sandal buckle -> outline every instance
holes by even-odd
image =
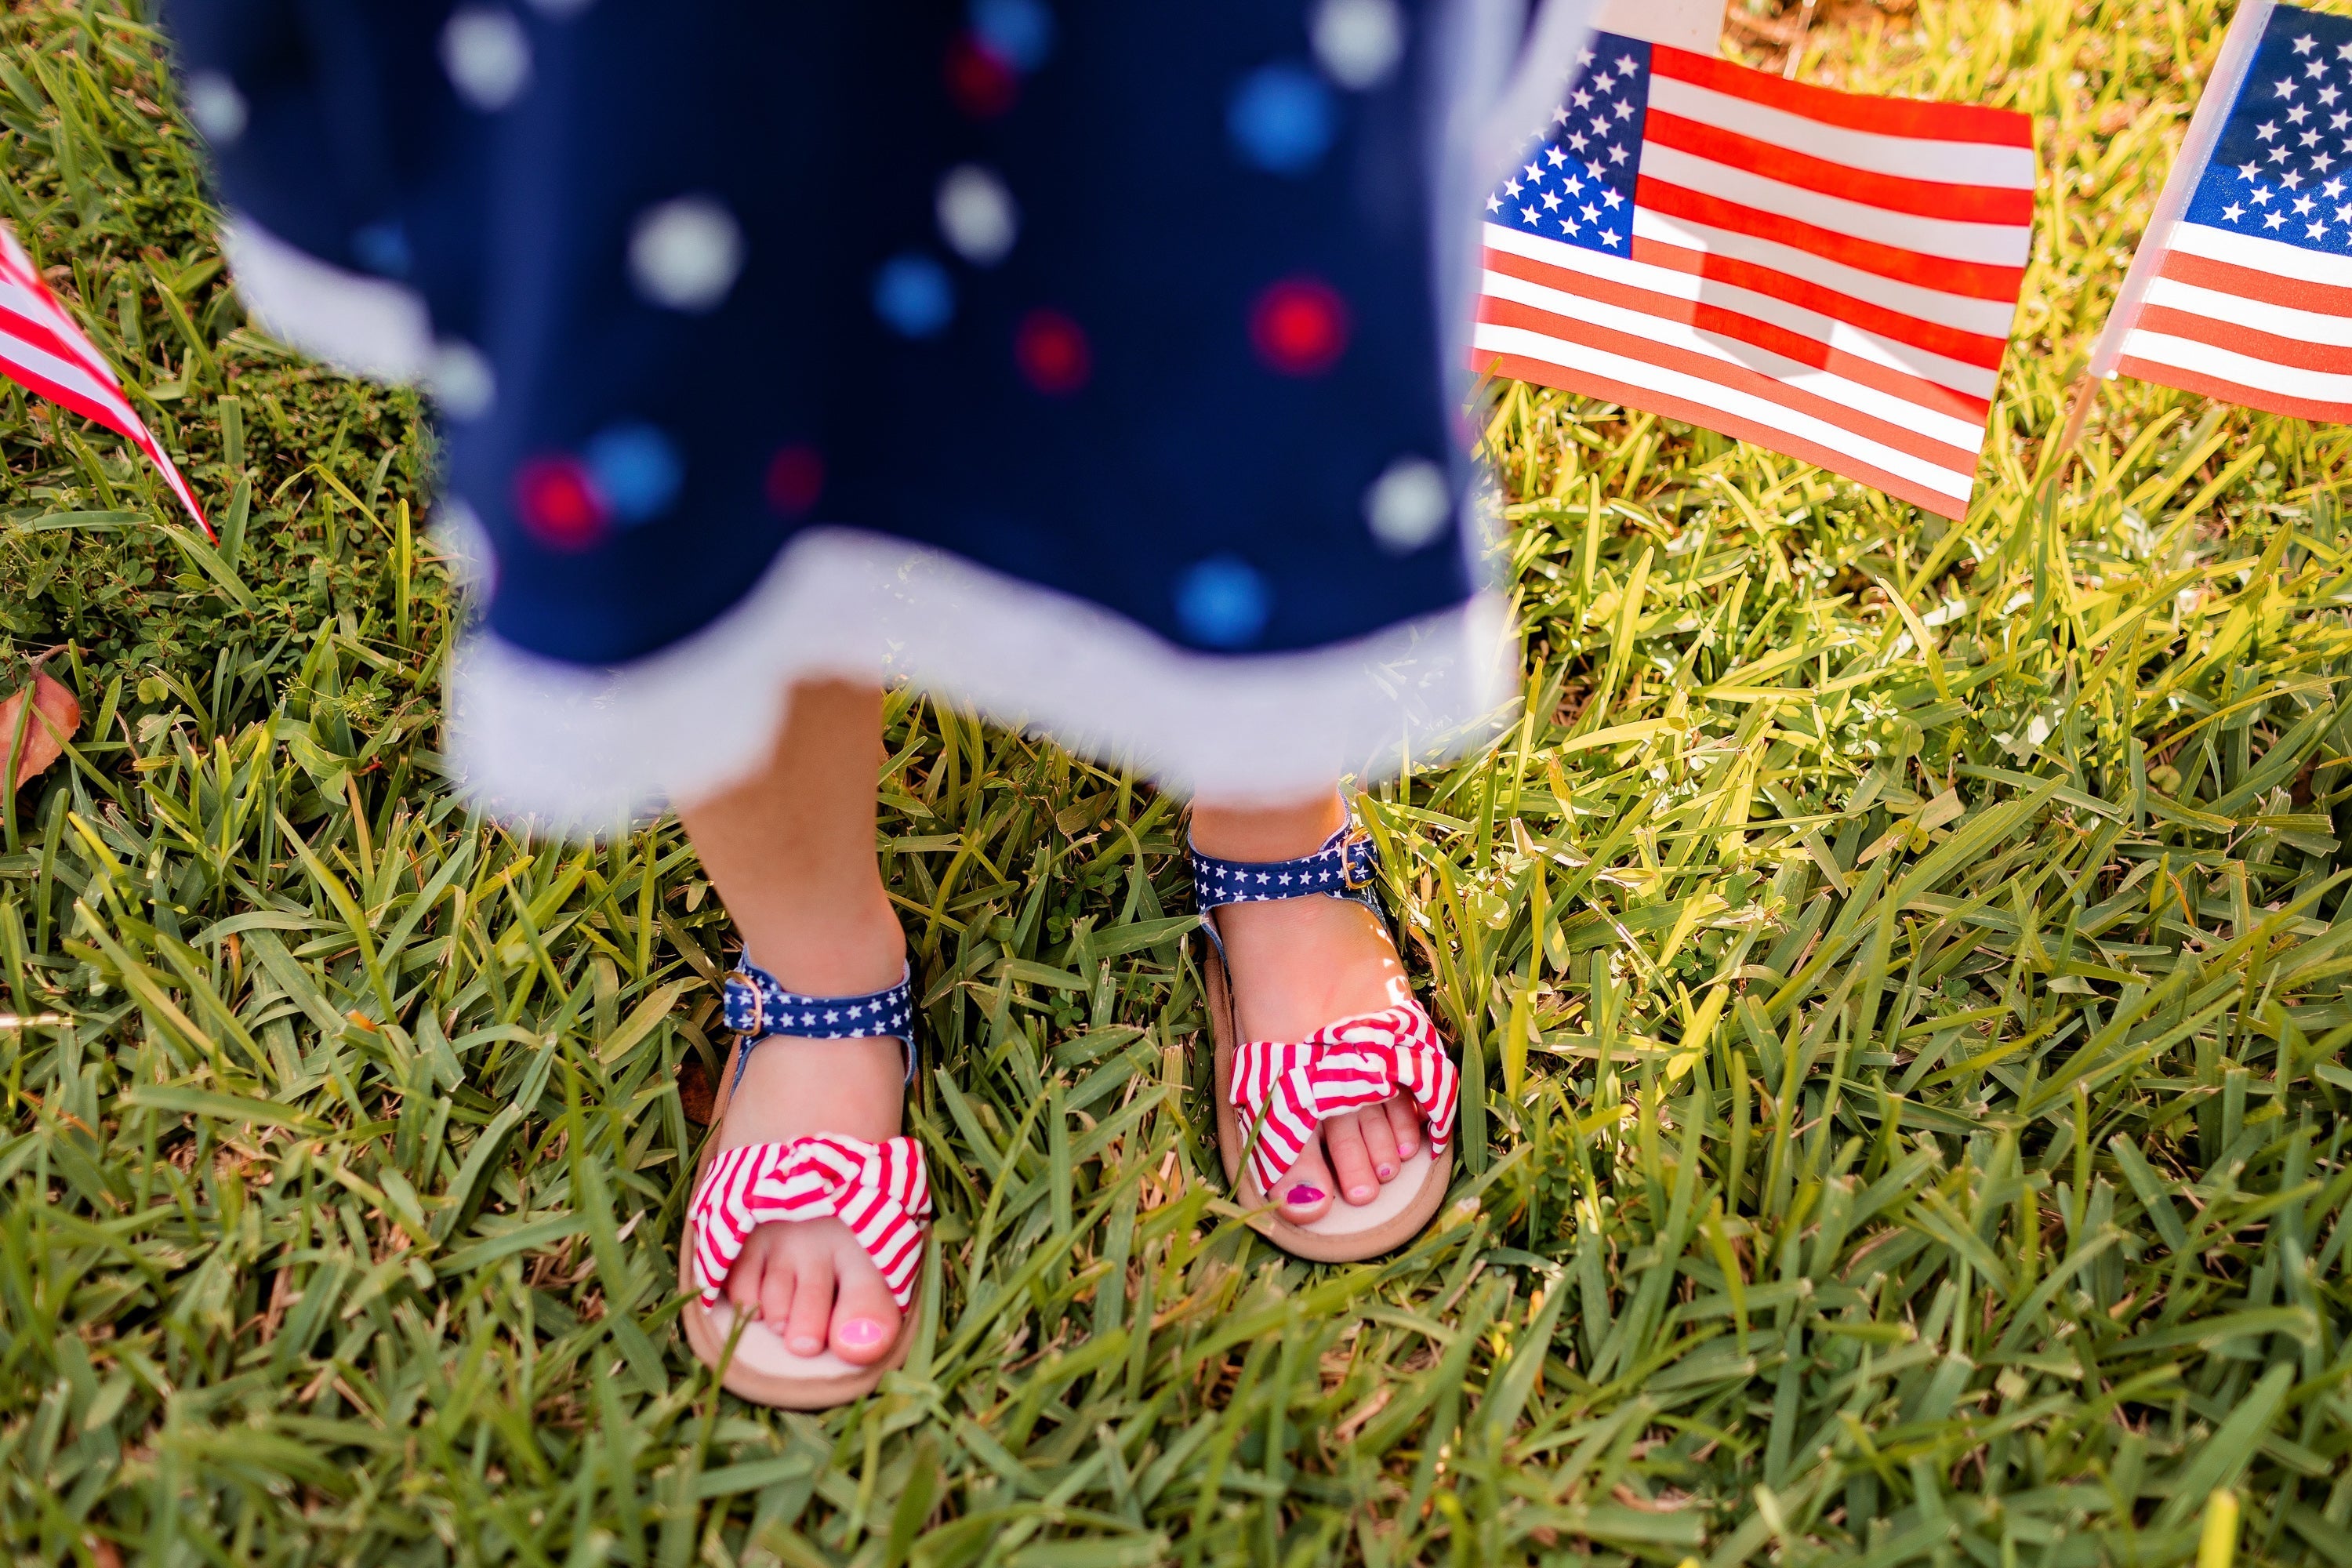
[[[1368,830],[1359,826],[1352,829],[1339,847],[1339,871],[1342,883],[1351,892],[1371,887],[1378,879],[1379,862],[1376,845]]]

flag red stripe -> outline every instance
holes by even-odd
[[[1729,416],[1718,408],[1625,384],[1532,358],[1474,351],[1473,371],[1579,393],[1706,428],[1798,458],[1880,489],[1925,510],[1957,521],[1965,517],[1965,508],[1956,499],[1873,467],[1850,456],[1793,437],[1780,429]]]
[[[1646,238],[1637,234],[1632,244],[1633,260],[1777,298],[1838,319],[1874,335],[1988,370],[1999,371],[2007,346],[2005,340],[1970,332],[1864,300],[1782,270],[1720,254]]]
[[[2331,285],[2255,269],[2179,250],[2168,252],[2159,276],[2191,285],[2315,313],[2352,318],[2352,288]]]
[[[104,405],[78,391],[59,384],[5,357],[5,345],[0,343],[0,373],[47,400],[75,412],[140,445],[144,433],[133,421],[127,421],[119,405]]]
[[[1652,49],[1654,73],[1744,99],[1824,123],[1872,133],[2030,148],[2034,145],[2032,117],[2016,111],[1979,106],[1857,95],[1806,83],[1788,81],[1730,61],[1661,45]]]
[[[2289,368],[2352,376],[2352,348],[2283,337],[2232,321],[2153,303],[2144,308],[2134,327],[2137,330],[2184,338]]]
[[[1944,220],[2026,227],[2032,221],[2034,195],[2031,189],[1947,184],[1856,169],[1653,108],[1648,112],[1646,134],[1648,141],[1768,179],[1891,211]]]
[[[1692,376],[1764,400],[1849,431],[1874,443],[1964,476],[1974,477],[1979,456],[1799,388],[1772,374],[1506,300],[1487,298],[1481,300],[1477,319],[1498,325],[1515,327]],[[1823,465],[1843,470],[1846,460],[1826,460]]]
[[[2126,356],[2118,363],[2117,371],[2135,379],[2202,395],[2226,402],[2318,423],[2352,423],[2352,404],[2333,403],[2289,397],[2187,369]]]
[[[1990,403],[1835,349],[1822,340],[1727,308],[1641,289],[1506,252],[1488,250],[1486,265],[1492,270],[1746,342],[1906,401],[1981,426],[1990,416]]]
[[[2021,290],[2025,269],[1937,258],[1859,238],[1670,184],[1645,175],[1638,181],[1636,200],[1640,205],[1666,216],[1780,243],[1860,269],[1917,286],[2014,305]]]

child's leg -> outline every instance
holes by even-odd
[[[906,959],[905,938],[883,890],[875,854],[876,781],[880,742],[880,693],[871,686],[824,681],[797,686],[772,761],[761,775],[679,814],[706,869],[743,937],[748,956],[793,993],[821,996],[869,994],[898,983]],[[872,1262],[840,1221],[770,1224],[755,1230],[727,1281],[727,1296],[781,1332],[794,1353],[812,1356],[827,1347],[851,1362],[870,1363],[884,1354],[898,1331],[898,1307]],[[896,1039],[824,1040],[778,1037],[753,1051],[720,1129],[723,1148],[833,1132],[877,1142],[901,1131],[905,1072],[903,1047]]]
[[[1297,1041],[1338,1019],[1383,1009],[1411,998],[1410,985],[1389,935],[1372,912],[1354,901],[1318,897],[1223,906],[1216,914],[1230,965],[1241,1030],[1247,1039]],[[1323,1124],[1321,1141],[1273,1185],[1286,1217],[1306,1224],[1329,1211],[1334,1194],[1357,1205],[1370,1203],[1426,1138],[1408,1097],[1400,1095],[1372,1110],[1334,1117]],[[1203,854],[1221,859],[1261,863],[1311,855],[1347,821],[1347,811],[1336,786],[1288,808],[1229,807],[1196,801],[1192,813],[1192,840]]]

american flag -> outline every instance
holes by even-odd
[[[2175,172],[2177,216],[2160,208],[2108,331],[2115,349],[2097,368],[2281,414],[2336,423],[2352,419],[2352,20],[2280,5],[2263,17],[2245,16],[2245,68],[2234,82],[2219,73],[2210,89],[2227,108],[2209,153],[2196,159],[2194,129],[2187,164]]]
[[[182,475],[131,407],[111,367],[86,339],[47,287],[11,229],[0,223],[0,373],[43,398],[87,417],[125,437],[158,468],[167,485],[209,538],[213,531]]]
[[[2006,110],[1841,94],[1676,48],[1601,33],[1584,52],[1565,100],[1486,205],[1485,275],[1472,350],[1475,369],[1593,395],[1731,435],[1818,464],[1948,518],[1965,515],[2031,247],[2035,164],[2030,118]]]

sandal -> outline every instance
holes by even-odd
[[[724,984],[724,1023],[740,1037],[711,1114],[712,1135],[698,1163],[680,1258],[680,1288],[691,1295],[681,1314],[687,1339],[698,1359],[720,1372],[722,1387],[754,1404],[789,1410],[820,1411],[862,1397],[907,1359],[916,1324],[910,1307],[927,1258],[931,1203],[921,1146],[907,1135],[874,1142],[830,1134],[719,1150],[716,1133],[752,1048],[775,1037],[834,1039],[891,1036],[906,1044],[909,1083],[916,1068],[910,975],[886,991],[856,998],[823,999],[795,995],[746,959]],[[902,1312],[898,1334],[877,1363],[860,1366],[826,1351],[814,1357],[793,1353],[779,1331],[752,1317],[740,1322],[722,1287],[751,1233],[762,1223],[840,1218],[874,1262]]]
[[[1388,1252],[1416,1236],[1434,1215],[1450,1183],[1452,1135],[1460,1079],[1425,1009],[1416,1000],[1331,1023],[1299,1043],[1243,1041],[1215,910],[1229,904],[1324,896],[1357,900],[1388,921],[1376,890],[1378,858],[1370,838],[1351,822],[1312,856],[1287,862],[1249,863],[1221,860],[1190,850],[1196,902],[1216,961],[1207,971],[1208,1000],[1214,1041],[1219,1147],[1226,1173],[1255,1228],[1286,1253],[1316,1262],[1353,1262]],[[1266,1193],[1313,1143],[1323,1120],[1380,1104],[1402,1091],[1412,1096],[1427,1129],[1427,1140],[1368,1205],[1335,1202],[1326,1215],[1302,1226],[1283,1217]]]

